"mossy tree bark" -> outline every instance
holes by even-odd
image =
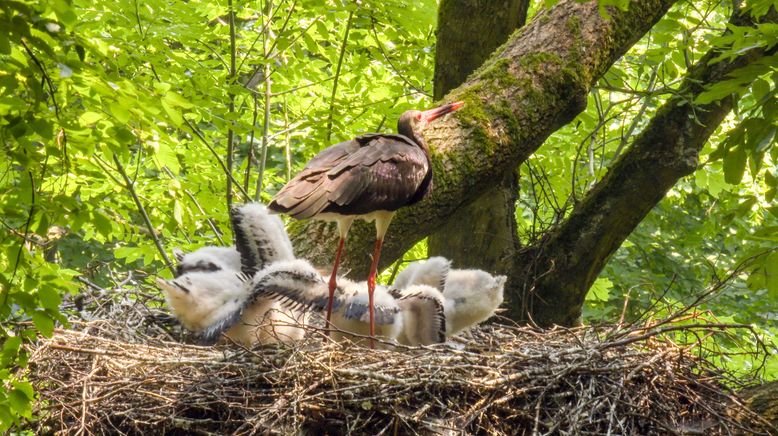
[[[749,417],[739,416],[738,419],[745,424],[764,427],[765,434],[774,434],[769,432],[778,430],[778,381],[773,381],[760,386],[753,387],[739,392],[739,396],[743,399],[748,408],[760,416],[765,421],[757,423],[751,421]]]
[[[709,86],[725,79],[732,72],[764,57],[764,50],[751,50],[734,59],[711,63],[721,52],[712,49],[690,69],[679,89],[658,111],[645,128],[633,141],[626,153],[613,163],[605,177],[596,184],[561,225],[546,234],[539,243],[524,250],[518,258],[512,275],[515,283],[524,283],[523,289],[514,289],[509,317],[518,320],[531,320],[542,326],[575,324],[579,318],[586,294],[608,259],[652,209],[681,178],[694,172],[698,167],[699,152],[732,108],[734,101],[731,96],[709,104],[689,104]],[[750,24],[741,16],[735,16],[733,24],[744,25]]]
[[[454,212],[438,230],[428,237],[429,255],[441,255],[451,259],[455,266],[461,268],[478,268],[503,274],[509,273],[519,247],[515,217],[515,208],[518,197],[517,170],[511,168],[501,177],[501,181],[471,203]],[[529,0],[443,0],[439,7],[433,99],[440,100],[452,89],[458,86],[489,57],[494,50],[505,42],[511,34],[525,23]]]
[[[412,207],[402,209],[396,214],[384,244],[380,266],[384,267],[394,261],[418,241],[433,232],[457,210],[475,200],[499,181],[495,176],[516,168],[532,154],[553,131],[570,121],[585,108],[587,94],[598,78],[628,49],[664,15],[675,0],[634,0],[626,11],[609,8],[610,20],[599,15],[597,2],[579,3],[573,0],[563,0],[550,10],[539,13],[532,21],[510,37],[467,81],[449,94],[445,100],[465,100],[466,106],[455,114],[430,125],[424,133],[430,147],[435,181],[435,191],[425,200]],[[294,223],[290,230],[298,253],[320,265],[331,265],[338,232],[333,225],[315,221]],[[350,271],[353,278],[366,277],[375,236],[373,225],[357,222],[350,232],[343,272]]]
[[[504,43],[513,32],[525,23],[530,0],[442,0],[439,7],[434,79],[434,89],[433,98],[437,101],[444,97],[449,91],[462,84],[469,75],[484,63],[494,50]]]

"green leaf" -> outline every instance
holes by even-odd
[[[47,337],[51,337],[53,333],[54,329],[54,321],[49,315],[44,312],[39,311],[35,311],[32,315],[33,321],[36,327],[43,336]]]
[[[103,114],[95,112],[84,112],[79,118],[80,122],[85,125],[91,125],[104,118]]]
[[[131,263],[138,259],[144,255],[143,249],[138,247],[120,247],[114,250],[114,256],[118,259],[125,259],[125,263]]]
[[[41,307],[52,310],[53,311],[57,311],[62,301],[60,296],[56,289],[50,286],[43,285],[38,292]]]
[[[608,300],[610,295],[610,291],[613,287],[613,283],[607,278],[598,278],[594,283],[587,294],[585,298],[587,301],[598,302],[604,302]]]
[[[738,146],[726,153],[724,160],[724,165],[725,181],[730,184],[737,184],[741,181],[745,171],[747,159],[747,155],[743,146]]]
[[[103,236],[107,238],[112,234],[113,229],[113,225],[110,219],[101,212],[96,210],[92,212],[93,221],[96,230]]]
[[[161,103],[163,109],[168,116],[170,120],[175,126],[179,127],[183,125],[184,121],[180,110],[176,108],[169,103],[165,100],[162,100]]]
[[[759,101],[763,99],[770,91],[770,86],[767,81],[760,78],[755,80],[751,86],[751,90],[755,100]]]
[[[764,266],[765,272],[765,284],[768,291],[772,298],[778,298],[778,251],[777,251],[770,254],[765,260]]]
[[[163,101],[167,102],[169,105],[181,107],[185,109],[190,109],[194,107],[192,103],[188,101],[178,94],[172,91],[166,93]]]
[[[174,202],[173,213],[174,219],[176,223],[180,226],[184,225],[183,224],[183,210],[180,202],[176,201]]]
[[[11,336],[6,339],[3,344],[2,351],[2,366],[4,367],[9,365],[16,359],[17,355],[22,343],[22,339],[17,336]]]
[[[109,106],[111,114],[121,123],[127,123],[130,119],[130,114],[128,110],[124,106],[117,102],[110,102]]]
[[[6,431],[15,423],[19,421],[17,415],[11,412],[11,409],[9,404],[0,401],[0,431]]]
[[[28,397],[25,391],[20,389],[14,389],[9,392],[8,397],[9,402],[13,411],[18,415],[22,416],[28,419],[32,417],[32,413],[31,402],[32,398]]]
[[[30,400],[34,399],[34,390],[32,384],[28,382],[20,381],[15,381],[11,383],[13,387],[23,392]]]

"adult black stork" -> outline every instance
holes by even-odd
[[[369,304],[370,336],[375,336],[375,328],[373,294],[375,289],[375,277],[384,236],[395,211],[402,207],[414,204],[424,198],[432,186],[432,173],[428,148],[420,132],[430,122],[462,107],[463,102],[455,102],[425,111],[412,110],[404,112],[398,121],[398,134],[367,134],[326,148],[312,159],[305,168],[282,188],[268,206],[272,210],[288,214],[297,219],[313,218],[337,222],[340,238],[329,283],[329,297],[326,317],[328,327],[332,314],[333,295],[336,287],[336,277],[346,237],[354,219],[359,218],[368,221],[375,221],[376,231],[376,243],[367,283]]]

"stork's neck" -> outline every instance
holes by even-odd
[[[415,130],[412,125],[413,123],[409,120],[401,119],[398,123],[398,133],[409,138],[415,142],[421,148],[428,154],[429,150],[426,143],[423,138],[422,135]]]

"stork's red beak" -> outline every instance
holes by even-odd
[[[448,104],[432,109],[422,112],[421,119],[427,122],[429,122],[451,112],[455,111],[461,108],[465,103],[461,101]]]

